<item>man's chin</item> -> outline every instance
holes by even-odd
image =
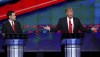
[[[13,21],[15,21],[14,19]]]
[[[72,18],[74,16],[69,16],[69,18]]]

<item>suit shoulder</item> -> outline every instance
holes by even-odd
[[[7,25],[8,23],[8,21],[7,21],[2,24],[3,25]]]
[[[80,20],[78,18],[74,17],[73,18],[74,20],[80,22]]]
[[[68,19],[65,17],[61,18],[58,20],[61,21]]]
[[[74,17],[73,18],[73,19],[78,20],[80,20],[78,18]]]
[[[20,24],[20,22],[16,21],[15,22],[16,24]]]

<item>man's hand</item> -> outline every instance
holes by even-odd
[[[43,26],[43,28],[50,31],[50,27],[46,25],[47,26]]]
[[[97,32],[98,28],[96,28],[95,26],[90,29],[94,32]]]

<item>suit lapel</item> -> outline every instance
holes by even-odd
[[[67,17],[64,18],[64,23],[66,30],[67,32],[68,30],[68,26],[67,21]]]
[[[75,32],[76,22],[75,18],[73,17],[74,26],[73,29],[73,34]]]
[[[16,27],[17,25],[15,21],[14,22],[14,27],[16,33]]]
[[[12,27],[9,21],[8,22],[8,28],[12,30],[10,31],[13,31]]]

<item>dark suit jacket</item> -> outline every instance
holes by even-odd
[[[59,19],[58,23],[56,27],[57,28],[51,28],[50,32],[51,30],[51,32],[55,32],[59,30],[61,30],[61,39],[66,38],[66,36],[69,32],[68,31],[67,18],[68,17],[64,17],[64,18]],[[73,16],[74,28],[73,33],[78,33],[78,29],[79,30],[83,32],[92,32],[90,31],[92,30],[88,29],[83,28],[83,27],[79,19],[74,17]]]
[[[7,23],[2,24],[2,33],[19,33],[23,33],[21,26],[19,22],[14,21],[15,26],[14,29],[15,27],[15,32],[13,30],[9,21],[5,22]]]

